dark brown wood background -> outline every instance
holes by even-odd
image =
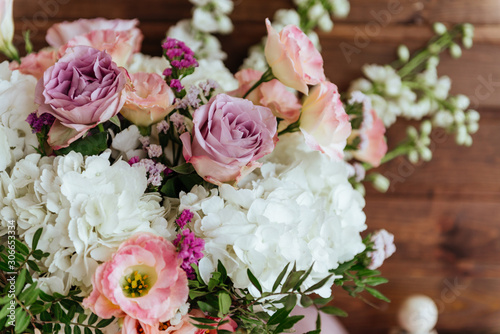
[[[402,157],[381,168],[382,173],[395,181],[388,194],[380,194],[368,188],[366,212],[370,230],[384,228],[395,234],[398,251],[381,269],[391,282],[380,288],[393,302],[389,304],[375,302],[380,308],[375,309],[358,300],[349,299],[342,291],[335,291],[337,305],[347,310],[350,316],[343,321],[350,333],[385,333],[396,324],[396,312],[402,301],[410,294],[423,293],[433,298],[438,305],[440,313],[437,329],[442,333],[500,333],[500,52],[500,0],[351,0],[351,12],[347,19],[336,21],[332,33],[320,33],[327,76],[342,89],[346,89],[350,81],[360,76],[360,67],[366,63],[387,63],[395,58],[395,50],[400,43],[406,43],[412,50],[421,47],[432,34],[430,23],[440,21],[448,24],[468,22],[476,25],[476,36],[473,50],[464,50],[463,57],[457,61],[443,55],[439,71],[453,79],[452,92],[467,94],[481,114],[480,129],[471,148],[457,147],[452,136],[441,133],[433,134],[433,161],[413,167]],[[45,31],[52,23],[84,17],[138,18],[145,36],[143,52],[157,56],[160,51],[160,41],[168,27],[180,19],[190,17],[191,4],[186,0],[15,0],[16,32],[30,28],[36,50],[44,46]],[[236,0],[233,18],[235,30],[232,36],[222,36],[224,50],[230,55],[226,63],[233,71],[240,65],[248,47],[259,41],[265,32],[264,19],[272,16],[278,8],[291,8],[292,0]],[[402,121],[388,131],[389,142],[393,143],[403,136],[408,123]],[[349,63],[338,45],[343,42],[359,48]],[[355,42],[362,33],[367,38]]]

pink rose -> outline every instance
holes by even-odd
[[[322,152],[335,159],[342,159],[347,140],[351,132],[351,126],[349,118],[344,109],[336,85],[329,82],[323,82],[311,89],[311,94],[305,99],[300,120],[300,128],[305,137],[307,144],[312,148]]]
[[[140,72],[130,75],[131,85],[126,87],[127,99],[120,113],[127,119],[138,126],[148,126],[160,121],[173,110],[174,106],[175,95],[170,87],[166,83],[161,76],[155,73],[146,73]]]
[[[137,35],[142,36],[138,29],[127,31],[101,30],[92,31],[86,34],[77,36],[68,41],[65,45],[60,48],[59,54],[63,55],[68,48],[74,47],[80,45],[89,46],[102,51],[106,51],[112,58],[115,63],[120,66],[125,66],[132,58],[133,54],[137,52],[138,48],[137,43],[141,41],[142,37],[140,39]]]
[[[46,37],[48,44],[55,48],[59,48],[63,46],[75,37],[85,35],[93,31],[102,30],[112,30],[117,32],[130,31],[135,38],[131,43],[134,47],[134,52],[138,52],[143,38],[142,34],[136,26],[139,24],[138,20],[123,20],[117,19],[113,20],[109,20],[102,18],[96,18],[94,19],[81,19],[71,22],[64,22],[55,24],[48,29]]]
[[[181,262],[177,255],[175,246],[164,238],[148,233],[141,233],[123,243],[119,248],[110,261],[106,262],[99,266],[93,278],[94,289],[88,298],[84,299],[83,305],[91,310],[102,318],[108,318],[112,315],[118,317],[126,315],[150,326],[155,326],[160,323],[169,321],[183,304],[187,302],[189,290],[186,274],[180,267]]]
[[[125,101],[126,95],[123,91],[127,81],[126,72],[115,64],[107,53],[85,46],[79,46],[69,50],[58,62],[47,70],[36,86],[35,101],[39,106],[38,114],[49,113],[57,119],[50,129],[48,143],[55,149],[66,147],[72,142],[83,136],[86,131],[108,120],[119,112]]]
[[[289,124],[293,123],[299,119],[301,105],[296,95],[289,91],[287,89],[281,82],[276,79],[271,80],[271,81],[263,83],[249,94],[246,98],[256,104],[270,108],[275,116],[284,120]],[[259,80],[263,73],[259,71],[251,69],[244,69],[235,74],[235,76],[239,83],[239,88],[227,94],[238,97],[243,97],[246,92]]]
[[[11,70],[18,70],[22,73],[27,75],[31,75],[38,79],[42,77],[44,73],[47,69],[55,64],[57,60],[57,54],[55,50],[47,51],[43,50],[37,53],[32,53],[22,58],[21,59],[21,65],[16,62],[12,62],[9,66]]]
[[[200,107],[194,112],[192,136],[187,132],[179,136],[183,144],[183,154],[186,161],[192,164],[199,175],[209,182],[216,184],[236,181],[261,165],[255,161],[272,152],[277,141],[277,119],[268,108],[256,105],[245,99],[237,98],[224,94],[219,94],[212,98],[207,104]]]
[[[323,60],[321,55],[306,35],[297,27],[293,25],[288,25],[278,34],[271,25],[270,21],[266,18],[266,24],[268,32],[268,37],[265,49],[265,57],[275,77],[287,86],[295,89],[307,95],[308,93],[308,85],[314,85],[325,80],[325,76],[323,68]]]
[[[382,120],[378,116],[376,112],[372,109],[370,99],[360,92],[359,91],[351,93],[352,97],[349,103],[357,102],[363,104],[363,120],[359,130],[354,130],[350,138],[360,136],[361,141],[357,150],[353,152],[353,156],[357,159],[361,161],[370,163],[373,167],[378,167],[382,159],[387,152],[388,147],[384,135],[386,130]]]

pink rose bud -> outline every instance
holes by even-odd
[[[187,302],[189,290],[186,274],[180,267],[181,262],[177,255],[175,246],[164,238],[148,233],[141,233],[124,242],[113,256],[111,260],[99,266],[92,280],[94,288],[90,296],[84,299],[83,303],[84,307],[89,308],[100,317],[104,318],[128,316],[150,326],[156,326],[173,318],[181,306]]]
[[[323,68],[323,60],[321,55],[304,32],[294,25],[288,25],[278,34],[271,25],[270,21],[266,18],[266,23],[268,34],[267,42],[265,48],[265,57],[275,77],[280,81],[287,86],[295,89],[307,95],[309,90],[307,85],[314,85],[325,80],[325,76]]]
[[[125,101],[124,88],[126,84],[127,78],[124,70],[118,67],[107,53],[85,46],[79,46],[68,50],[66,54],[54,65],[47,70],[37,84],[35,94],[35,102],[39,105],[38,114],[48,113],[54,116],[56,120],[49,132],[48,144],[55,149],[66,147],[72,142],[83,136],[86,131],[108,120],[119,112]]]
[[[360,136],[361,141],[357,150],[353,152],[353,156],[358,160],[369,163],[374,167],[378,167],[388,148],[384,135],[386,130],[382,120],[378,116],[374,109],[372,109],[370,99],[361,92],[357,91],[352,93],[352,97],[349,103],[357,102],[363,104],[363,120],[359,130],[354,130],[350,138]]]
[[[261,84],[249,94],[246,98],[255,104],[264,106],[269,108],[275,116],[284,120],[289,124],[293,123],[299,119],[301,105],[296,95],[288,90],[281,82],[276,79]],[[243,97],[246,92],[259,80],[263,73],[259,71],[251,69],[244,69],[235,74],[235,76],[239,83],[239,88],[227,94],[238,97]]]
[[[311,94],[305,99],[300,120],[300,128],[305,137],[307,144],[312,148],[322,152],[334,159],[339,160],[343,158],[343,150],[347,144],[347,139],[351,133],[351,126],[349,118],[344,109],[336,85],[329,82],[323,82],[311,89]]]
[[[21,58],[21,65],[16,62],[12,62],[9,66],[11,70],[18,70],[22,73],[27,75],[31,75],[38,79],[42,77],[44,73],[47,69],[55,64],[57,59],[57,54],[55,50],[47,51],[43,50],[37,53],[31,53],[25,57]]]
[[[193,165],[197,173],[207,181],[216,184],[238,181],[242,177],[261,165],[255,161],[272,152],[277,142],[277,119],[268,108],[256,105],[245,99],[237,98],[224,94],[219,94],[212,98],[207,104],[202,106],[195,111],[193,117],[193,126],[192,135],[187,132],[179,136],[183,144],[183,153],[185,160]]]
[[[127,98],[125,103],[120,112],[126,119],[139,126],[147,126],[161,121],[174,107],[175,94],[162,78],[161,76],[155,73],[146,73],[141,72],[130,75],[132,85],[126,87]]]
[[[371,258],[371,262],[367,269],[375,270],[380,267],[386,259],[390,257],[396,250],[394,243],[394,235],[383,229],[378,231],[372,235],[371,240],[374,244],[373,246],[374,250],[367,255]]]

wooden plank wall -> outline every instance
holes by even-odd
[[[394,59],[396,47],[403,42],[413,49],[423,46],[432,33],[430,27],[432,22],[439,21],[450,24],[468,21],[476,25],[476,38],[473,50],[465,50],[462,59],[453,60],[448,56],[443,56],[439,74],[448,74],[453,80],[452,92],[468,94],[481,114],[480,129],[471,148],[457,147],[452,136],[441,133],[433,133],[434,160],[412,168],[404,158],[396,160],[379,170],[395,181],[388,194],[380,194],[368,188],[366,211],[370,230],[385,228],[395,234],[398,251],[383,267],[383,272],[391,281],[380,289],[392,300],[392,304],[376,303],[380,309],[375,309],[358,300],[348,299],[342,291],[335,291],[337,305],[345,308],[351,316],[342,321],[351,333],[385,333],[396,324],[396,312],[403,299],[413,293],[424,293],[436,300],[440,313],[438,327],[439,333],[500,333],[500,167],[500,0],[351,0],[351,13],[347,19],[336,20],[332,33],[320,33],[327,76],[344,90],[351,80],[360,76],[360,67],[366,63],[386,63]],[[138,18],[145,36],[143,52],[156,55],[160,52],[159,43],[168,27],[180,19],[190,16],[191,4],[185,0],[15,0],[16,33],[31,28],[36,49],[43,47],[45,31],[52,23],[84,17]],[[280,8],[291,8],[291,0],[236,0],[234,15],[235,30],[233,35],[222,37],[224,49],[229,55],[228,65],[233,71],[240,65],[248,47],[259,41],[265,32],[263,20]],[[388,131],[389,142],[394,142],[403,136],[407,123],[403,121]],[[358,48],[359,52],[347,57],[341,52],[340,43],[348,43]]]

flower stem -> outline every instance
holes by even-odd
[[[275,77],[270,66],[266,71],[256,83],[247,91],[243,97],[244,98],[245,98],[254,90],[260,85],[263,83],[270,81],[275,78]]]

